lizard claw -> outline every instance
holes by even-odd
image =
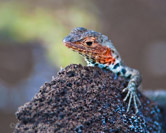
[[[124,92],[128,90],[128,91],[124,99],[122,100],[125,101],[129,98],[128,106],[127,109],[127,113],[129,111],[131,104],[131,103],[133,99],[135,110],[135,111],[137,114],[139,110],[138,109],[137,101],[141,106],[141,103],[136,93],[136,87],[134,82],[129,82],[128,86],[121,91]]]

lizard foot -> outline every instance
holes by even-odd
[[[136,87],[134,82],[129,82],[128,86],[121,91],[123,92],[128,91],[124,99],[122,100],[125,101],[129,98],[128,106],[127,109],[127,113],[129,111],[131,104],[133,98],[133,100],[136,114],[137,112],[138,114],[138,108],[137,101],[141,106],[141,103],[136,93]]]

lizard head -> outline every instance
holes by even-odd
[[[104,64],[108,65],[113,63],[115,62],[115,58],[112,55],[111,43],[107,36],[104,35],[100,33],[96,32],[92,30],[89,30],[85,28],[81,27],[76,27],[78,28],[75,28],[70,32],[68,36],[64,38],[63,42],[65,46],[80,54],[85,57],[88,62],[93,63],[97,63]]]

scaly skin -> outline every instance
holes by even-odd
[[[127,112],[129,111],[132,100],[133,100],[134,105],[135,109],[135,112],[138,113],[138,107],[137,103],[141,105],[141,103],[137,95],[136,90],[139,86],[141,83],[141,77],[140,72],[136,70],[125,65],[124,65],[118,52],[114,46],[108,38],[108,37],[100,33],[96,32],[95,31],[86,29],[82,27],[76,27],[78,28],[74,28],[68,36],[64,38],[63,43],[64,41],[65,46],[80,54],[85,57],[85,59],[87,62],[89,66],[99,66],[97,67],[108,69],[118,75],[120,75],[124,77],[128,80],[128,84],[127,87],[122,90],[122,92],[128,91],[126,96],[125,96],[124,100],[125,102],[128,98],[129,100],[128,105]]]

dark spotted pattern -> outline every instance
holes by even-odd
[[[122,68],[121,71],[124,76],[126,72],[126,69],[124,68]]]
[[[118,63],[114,65],[113,69],[116,69],[121,65]]]

